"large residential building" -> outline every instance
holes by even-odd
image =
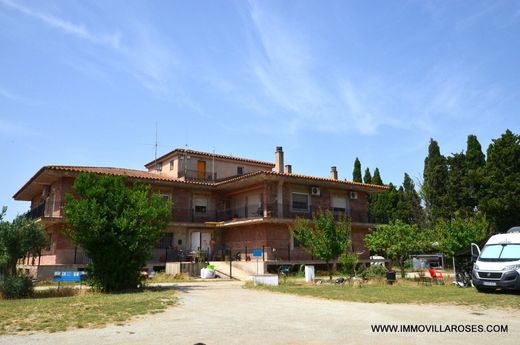
[[[364,245],[363,238],[373,224],[369,216],[368,206],[369,194],[385,191],[387,187],[342,180],[338,179],[336,168],[332,166],[329,178],[300,175],[293,173],[290,165],[284,165],[284,153],[281,147],[276,147],[274,163],[183,149],[176,149],[146,164],[147,171],[108,167],[68,166],[44,166],[14,195],[14,199],[31,201],[31,209],[27,215],[42,222],[49,236],[51,245],[36,258],[27,258],[25,264],[33,268],[46,268],[45,272],[66,267],[70,269],[86,264],[88,259],[82,249],[77,247],[62,233],[68,222],[63,216],[63,207],[66,193],[72,193],[75,177],[82,172],[91,172],[108,175],[126,175],[132,180],[139,180],[150,184],[153,190],[173,202],[172,219],[149,264],[155,266],[165,265],[167,261],[189,260],[194,251],[203,250],[215,261],[239,253],[243,260],[253,248],[264,248],[264,260],[310,260],[312,256],[301,249],[292,237],[289,228],[296,217],[311,218],[315,210],[331,210],[335,216],[350,217],[352,225],[353,250],[359,253],[362,259],[367,259],[369,254]]]

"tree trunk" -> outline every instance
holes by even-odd
[[[326,262],[329,274],[329,280],[332,281],[332,270],[331,265],[328,260]]]
[[[400,260],[399,263],[399,265],[401,273],[401,278],[405,279],[405,261]]]

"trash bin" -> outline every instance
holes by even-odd
[[[315,278],[315,274],[314,267],[313,265],[305,265],[305,281],[308,282],[313,282]]]
[[[391,285],[396,281],[396,272],[394,271],[389,271],[386,273],[387,283]]]

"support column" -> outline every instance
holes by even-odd
[[[284,217],[283,200],[283,181],[279,181],[277,188],[277,214],[278,218],[282,218]]]

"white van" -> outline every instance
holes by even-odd
[[[472,251],[475,247],[478,253],[478,257],[473,267],[472,276],[473,284],[479,292],[484,292],[499,289],[520,290],[520,227],[514,227],[504,234],[500,234],[490,237],[481,251],[476,245],[472,244]]]

